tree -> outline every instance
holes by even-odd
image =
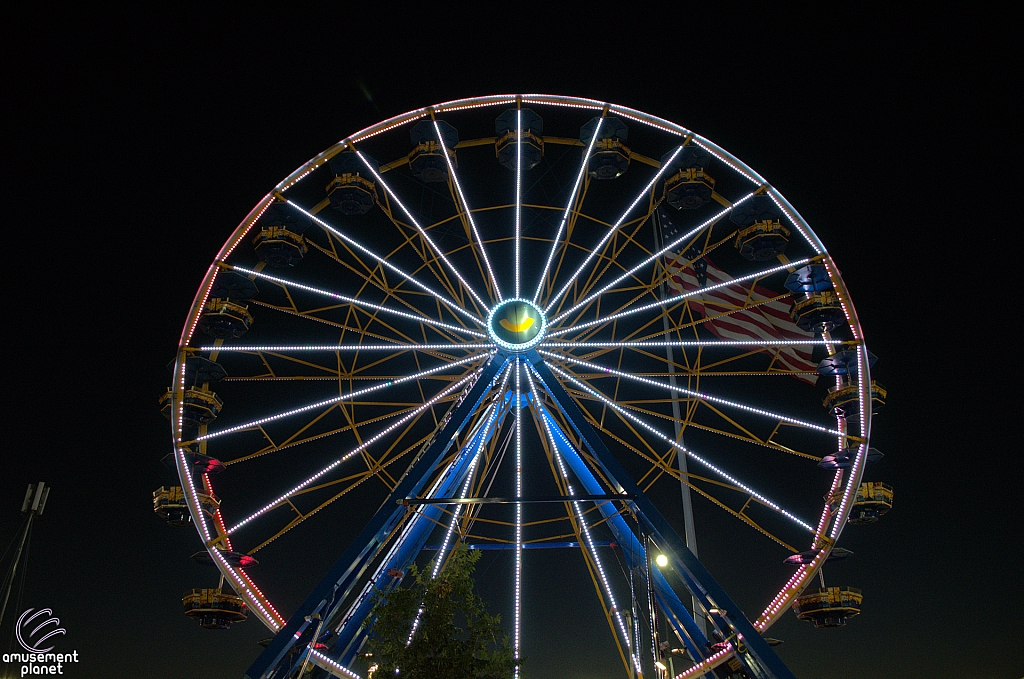
[[[423,572],[414,564],[409,568],[412,585],[378,593],[372,613],[367,649],[377,667],[376,675],[394,677],[397,668],[402,679],[507,679],[513,676],[515,661],[508,635],[499,627],[500,617],[486,613],[483,601],[475,591],[472,575],[481,553],[458,545],[436,579],[430,577],[429,568]],[[409,636],[415,623],[416,629],[409,643]]]

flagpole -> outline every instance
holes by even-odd
[[[684,535],[687,548],[697,557],[698,555],[692,509],[691,490],[686,481],[688,475],[686,455],[682,451],[681,415],[674,363],[674,352],[671,346],[667,345],[666,350],[669,378],[672,411],[674,422],[675,436],[679,449],[676,457],[678,468],[681,474],[681,494],[684,523]],[[692,597],[692,606],[695,622],[703,634],[707,637],[706,619],[695,597]],[[663,248],[663,236],[659,210],[654,209],[653,218],[656,246],[656,252]],[[668,317],[663,305],[662,318],[665,338],[667,342],[671,341]],[[659,286],[662,299],[667,298],[666,284],[664,280]],[[664,259],[660,264],[664,268]]]

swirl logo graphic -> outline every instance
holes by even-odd
[[[38,647],[53,636],[66,634],[66,629],[59,627],[60,621],[55,617],[46,617],[53,615],[52,609],[47,608],[36,610],[30,607],[18,619],[16,629],[16,635],[19,642],[24,649],[31,653],[45,653],[51,651],[54,646],[43,649]]]

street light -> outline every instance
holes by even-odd
[[[668,667],[666,668],[663,661],[658,661],[654,664],[663,671],[668,669],[670,679],[674,679],[676,672],[674,668],[674,657],[679,657],[680,659],[692,662],[689,654],[686,649],[678,648],[670,648],[669,641],[664,641],[659,646],[662,658],[668,660]]]

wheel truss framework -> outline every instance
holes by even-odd
[[[711,654],[705,634],[659,571],[651,571],[650,587],[698,664],[686,675],[698,673],[736,655],[754,676],[790,676],[759,635],[780,615],[823,563],[849,513],[866,457],[871,403],[869,365],[852,303],[830,257],[791,205],[758,175],[714,144],[676,125],[624,107],[567,97],[525,95],[464,100],[410,112],[348,137],[289,176],[251,212],[219,254],[197,296],[181,339],[171,400],[177,465],[193,518],[217,566],[258,617],[278,634],[247,676],[285,676],[294,663],[313,662],[335,674],[353,676],[348,667],[360,639],[369,586],[413,561],[434,527],[450,520],[448,534],[465,538],[474,513],[437,504],[399,504],[418,498],[468,497],[477,451],[498,446],[495,423],[514,414],[516,437],[523,408],[531,412],[552,469],[564,463],[562,497],[575,539],[585,554],[590,514],[646,562],[649,540],[669,555],[686,591],[730,642]],[[501,241],[483,239],[449,156],[452,224],[460,224],[467,234],[466,252],[439,247],[432,238],[445,222],[421,226],[384,177],[402,161],[376,169],[360,154],[380,188],[380,207],[403,236],[390,253],[376,254],[319,215],[329,200],[307,209],[287,196],[290,188],[343,151],[353,151],[378,134],[416,120],[430,120],[441,138],[435,115],[479,106],[573,105],[643,123],[680,138],[674,153],[695,143],[754,185],[753,190],[730,201],[715,193],[721,209],[673,243],[696,247],[704,257],[736,235],[712,239],[712,226],[754,194],[768,195],[811,248],[808,256],[761,269],[730,285],[744,284],[748,300],[732,309],[694,315],[689,294],[664,295],[670,267],[681,263],[683,247],[667,265],[662,260],[669,248],[652,251],[639,235],[660,204],[655,188],[675,154],[664,163],[633,153],[630,158],[659,169],[617,221],[600,222],[608,232],[579,265],[569,254],[589,185],[584,170],[595,143],[548,137],[546,143],[585,146],[584,162],[558,228],[533,300],[542,300],[548,334],[535,349],[507,352],[483,324],[496,302],[528,295],[533,282],[520,280],[523,209],[552,210],[551,206],[524,204],[518,151],[515,201],[486,208],[514,212],[515,283],[502,293],[485,248]],[[675,477],[791,552],[799,550],[755,520],[746,509],[752,502],[788,514],[782,507],[679,444],[682,430],[697,429],[817,462],[819,455],[780,443],[777,435],[788,427],[818,431],[857,451],[850,469],[836,473],[817,527],[806,524],[819,555],[801,567],[754,622],[747,621],[643,493],[661,476]],[[749,348],[723,361],[705,357],[703,349],[729,342],[704,339],[696,332],[702,324],[771,302],[753,294],[760,280],[811,263],[824,267],[843,305],[850,336],[844,340],[826,333],[804,344],[824,344],[830,353],[846,345],[856,353],[859,415],[825,426],[769,411],[757,411],[777,421],[767,437],[750,429],[733,409],[758,410],[704,390],[700,379],[722,375],[795,374],[776,359],[786,342],[734,342]],[[220,556],[236,530],[273,510],[290,506],[295,518],[248,552],[255,553],[371,477],[383,481],[392,495],[303,605],[286,621],[244,572]],[[214,494],[209,475],[193,476],[187,451],[234,433],[259,432],[265,445],[226,462],[229,466],[335,434],[354,433],[360,443],[337,462],[362,457],[366,470],[326,481],[327,469],[230,527],[219,512],[205,513],[198,493]],[[336,397],[222,429],[189,431],[183,422],[188,357],[204,354],[213,359],[231,352],[259,360],[265,371],[231,379],[256,383],[334,381],[352,388]],[[253,300],[258,308],[329,326],[340,336],[336,345],[196,345],[192,339],[219,273],[235,272],[280,291],[279,301]],[[327,233],[327,241],[308,244],[360,283],[356,294],[322,288],[230,261],[230,256],[272,204],[285,201]],[[597,429],[651,465],[637,483],[612,456]],[[387,358],[343,361],[346,350],[395,352],[415,355],[415,369],[387,370]],[[388,432],[408,433],[426,424],[434,433],[407,437],[384,452],[370,453],[373,444]],[[697,480],[746,495],[739,511],[708,494]],[[283,438],[272,429],[277,421],[302,410],[316,416]],[[420,398],[399,402],[370,395],[400,383],[417,388]],[[311,509],[299,509],[297,497],[339,485],[341,490]],[[623,364],[627,350],[664,367],[634,374]],[[623,500],[568,501],[571,475],[591,497],[623,495]],[[768,348],[776,352],[766,371],[747,370],[743,360]],[[485,288],[476,291],[453,263],[473,262]],[[325,626],[338,633],[329,652],[309,646]],[[684,454],[707,465],[708,477],[672,465]],[[389,414],[361,420],[353,403],[390,407]],[[399,251],[416,252],[421,265],[405,269],[391,262]],[[618,259],[629,248],[647,253],[640,265],[627,269]],[[625,633],[615,637],[625,663],[636,653]],[[516,408],[502,402],[506,380],[514,374]],[[622,626],[594,578],[610,627]],[[650,425],[654,418],[672,421],[677,436],[669,437]],[[346,421],[328,432],[316,424],[339,411]],[[657,398],[632,397],[631,383],[663,393]],[[699,408],[715,414],[722,423],[713,426],[693,416]],[[520,502],[514,528],[517,556],[522,550]],[[334,366],[308,357],[315,350],[334,353]],[[672,346],[683,351],[680,362],[656,353]],[[412,455],[414,462],[400,475],[388,468]],[[391,421],[378,435],[366,436],[369,425]],[[329,300],[320,306],[299,303],[299,296]],[[422,299],[435,300],[436,313],[424,314]],[[595,552],[587,561],[593,575],[601,568]],[[445,388],[423,390],[429,380]]]

